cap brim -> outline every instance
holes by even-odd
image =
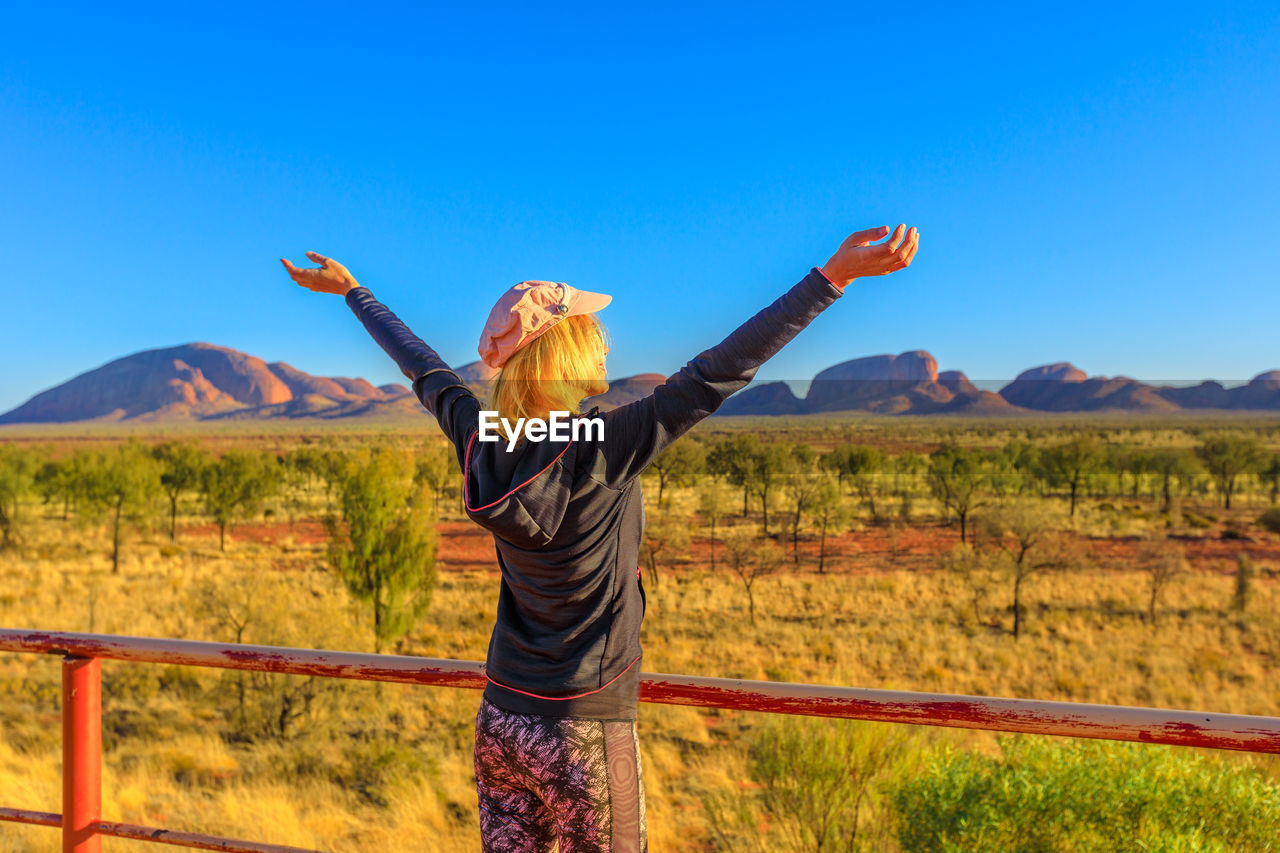
[[[570,302],[568,316],[594,313],[609,305],[613,297],[605,294],[576,290],[574,296]]]

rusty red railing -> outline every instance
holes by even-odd
[[[102,837],[121,837],[203,849],[252,853],[299,853],[302,849],[107,821],[101,819],[101,659],[274,672],[278,673],[479,689],[487,683],[481,662],[125,636],[0,629],[0,651],[60,655],[63,663],[63,814],[0,807],[0,820],[62,828],[63,851],[99,853]],[[640,687],[640,701],[655,703],[1140,742],[1280,754],[1280,718],[1120,706],[882,690],[645,673]]]

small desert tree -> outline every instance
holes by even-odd
[[[107,515],[112,531],[112,573],[118,573],[123,527],[126,522],[141,522],[155,497],[159,494],[160,469],[148,450],[132,439],[128,443],[96,455],[93,463],[83,473],[84,506],[90,518],[97,520]]]
[[[989,542],[997,567],[1005,572],[1012,583],[1014,616],[1013,633],[1015,639],[1020,636],[1023,620],[1022,596],[1026,582],[1034,574],[1051,569],[1063,569],[1072,565],[1074,554],[1059,534],[1068,522],[1055,507],[1033,499],[1021,498],[1006,501],[988,508],[978,516],[979,528]]]
[[[825,573],[825,545],[829,531],[840,531],[850,521],[852,514],[844,500],[843,492],[834,476],[827,471],[818,476],[816,489],[813,500],[812,513],[815,525],[819,528],[819,556],[818,573]]]
[[[913,497],[918,473],[926,467],[927,461],[925,457],[913,451],[903,451],[893,456],[890,465],[893,475],[893,490],[899,501],[898,516],[902,522],[911,522]]]
[[[648,468],[658,478],[658,497],[657,504],[660,509],[664,504],[664,495],[668,487],[675,487],[691,485],[700,473],[706,470],[707,462],[707,450],[700,443],[688,437],[674,441],[654,461]]]
[[[1108,444],[1103,447],[1103,457],[1100,464],[1101,470],[1110,474],[1114,478],[1115,490],[1114,494],[1122,496],[1125,494],[1125,475],[1131,473],[1134,466],[1136,455],[1136,450],[1131,444],[1121,442]],[[1134,497],[1137,497],[1138,485],[1135,476]]]
[[[252,585],[227,583],[221,578],[205,578],[187,591],[191,605],[188,609],[211,622],[219,633],[229,642],[244,643],[247,629],[253,624],[263,620],[263,611],[273,603],[271,592],[284,593],[284,590],[268,590],[265,596],[263,586],[278,585],[278,580],[269,575],[263,584]],[[247,713],[247,687],[249,682],[244,670],[237,670],[229,677],[236,689],[239,734],[248,732]]]
[[[200,487],[206,512],[212,517],[219,530],[220,550],[225,550],[225,536],[227,528],[235,521],[250,517],[260,509],[263,503],[277,489],[276,460],[261,451],[232,450],[228,451],[217,461],[206,466],[201,475]]]
[[[1156,624],[1159,602],[1162,595],[1169,585],[1187,572],[1188,564],[1183,547],[1172,541],[1166,539],[1145,541],[1139,545],[1135,555],[1135,563],[1149,575],[1148,621],[1152,626]]]
[[[698,491],[699,497],[698,512],[703,522],[710,526],[710,567],[713,572],[715,568],[716,534],[717,526],[725,517],[729,510],[729,503],[730,497],[723,486],[713,478],[708,477],[700,485]]]
[[[1263,484],[1268,487],[1269,503],[1275,505],[1280,497],[1280,454],[1271,454],[1265,465],[1260,468],[1258,476]]]
[[[780,489],[792,464],[791,452],[787,446],[779,443],[764,444],[755,455],[749,481],[749,489],[760,498],[762,511],[762,529],[764,537],[769,537],[768,528],[770,497],[775,496]]]
[[[286,456],[286,465],[295,472],[308,495],[311,493],[317,480],[326,486],[334,473],[333,458],[340,453],[331,446],[320,446],[313,444],[307,444],[290,451]]]
[[[753,525],[739,525],[728,530],[725,535],[725,561],[744,586],[749,602],[750,622],[755,625],[754,588],[758,580],[777,572],[785,558],[780,548],[771,540],[758,537]]]
[[[991,571],[987,565],[990,561],[985,553],[979,552],[971,543],[958,543],[942,556],[941,566],[947,574],[960,580],[969,594],[975,623],[982,624],[982,605],[992,590],[994,582]]]
[[[640,556],[648,565],[651,581],[655,589],[659,586],[659,576],[657,570],[658,557],[664,554],[670,557],[678,553],[687,552],[691,539],[689,528],[690,520],[686,515],[672,511],[655,510],[646,515],[640,552]]]
[[[1224,509],[1231,509],[1231,499],[1242,476],[1261,470],[1266,460],[1266,454],[1256,438],[1225,435],[1208,439],[1196,447],[1195,451],[1213,477],[1224,502]]]
[[[1000,498],[1024,494],[1030,485],[1037,456],[1036,448],[1026,442],[1015,439],[1007,442],[1002,446],[986,453],[989,486],[994,496]]]
[[[87,495],[88,474],[97,459],[97,452],[81,449],[62,459],[49,459],[42,464],[35,474],[35,485],[45,504],[61,502],[61,517],[64,522],[68,520],[71,508],[75,508],[79,511],[84,508]]]
[[[749,511],[749,501],[751,486],[757,458],[761,451],[761,443],[756,433],[745,433],[713,442],[707,454],[707,469],[710,474],[724,477],[728,483],[743,490],[743,502],[742,517],[746,518]]]
[[[961,448],[954,444],[948,444],[933,452],[929,458],[928,478],[931,492],[945,509],[956,516],[960,524],[962,544],[967,541],[967,524],[970,514],[982,505],[983,498],[980,490],[987,480],[981,458],[978,452]]]
[[[823,465],[836,471],[843,483],[848,483],[868,508],[874,521],[880,518],[878,503],[880,474],[885,465],[886,459],[883,451],[872,447],[857,445],[843,445],[835,448],[823,457]]]
[[[1199,470],[1197,457],[1183,449],[1159,449],[1146,453],[1146,470],[1156,475],[1162,500],[1162,512],[1169,513],[1172,508],[1175,485],[1184,486],[1192,480]]]
[[[12,547],[20,539],[21,501],[34,487],[34,479],[37,466],[32,454],[20,447],[0,445],[0,550]]]
[[[1069,489],[1070,515],[1074,516],[1080,490],[1102,467],[1105,459],[1103,447],[1096,438],[1082,434],[1060,444],[1044,448],[1039,453],[1039,473],[1052,486],[1065,486]]]
[[[799,566],[798,545],[799,530],[803,526],[805,517],[812,514],[819,484],[816,474],[817,455],[807,443],[793,446],[784,490],[788,500],[790,517],[788,521],[790,527],[793,550],[793,562]]]
[[[436,578],[436,556],[438,544],[428,487],[413,484],[413,461],[407,453],[380,448],[353,461],[338,485],[338,499],[343,525],[332,514],[327,519],[330,563],[355,599],[367,604],[372,612],[375,653],[381,653],[388,642],[399,640],[413,627],[429,605]]]
[[[304,446],[291,451],[286,457],[286,465],[292,468],[304,479],[306,492],[310,497],[314,482],[318,481],[324,486],[327,511],[333,511],[337,493],[348,463],[348,453],[337,446],[333,439],[329,437],[318,443]]]
[[[337,596],[299,595],[294,580],[269,572],[248,583],[219,573],[192,584],[185,593],[189,605],[184,609],[211,628],[213,635],[226,642],[250,642],[279,646],[314,645],[323,648],[342,648],[348,637],[348,621]],[[349,691],[341,679],[240,670],[225,670],[208,700],[213,707],[221,706],[231,740],[246,741],[269,739],[283,742],[309,734],[328,742],[344,709],[335,700]]]
[[[170,441],[152,447],[152,455],[160,463],[160,485],[170,503],[170,542],[176,541],[176,519],[178,503],[182,495],[188,492],[198,490],[204,469],[210,462],[209,456],[195,441]]]
[[[434,513],[439,517],[440,507],[440,499],[448,485],[460,479],[460,473],[456,452],[449,443],[431,442],[418,458],[415,469],[415,480],[428,486],[432,492]]]

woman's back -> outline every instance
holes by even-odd
[[[372,335],[412,379],[415,392],[454,444],[463,473],[467,515],[494,534],[502,582],[486,667],[490,682],[485,695],[511,712],[633,720],[637,702],[644,592],[638,566],[645,512],[638,477],[664,449],[751,381],[757,369],[842,294],[815,268],[796,285],[709,350],[705,350],[646,397],[607,412],[591,411],[586,417],[600,417],[604,428],[589,439],[526,441],[514,451],[503,441],[479,441],[481,403],[453,371],[362,287],[347,293],[348,303]]]
[[[473,432],[464,451],[464,495],[468,516],[493,533],[501,578],[496,617],[486,663],[489,699],[515,713],[633,720],[639,673],[639,629],[644,610],[644,595],[638,572],[638,550],[644,522],[643,498],[638,477],[615,489],[599,480],[596,473],[612,451],[607,439],[532,442],[510,452],[504,442],[479,442]],[[601,416],[597,409],[583,417]]]

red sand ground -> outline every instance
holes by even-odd
[[[889,524],[869,524],[860,531],[829,535],[825,544],[827,573],[867,573],[885,569],[936,570],[940,556],[960,541],[958,527],[926,522],[899,528]],[[1196,570],[1233,573],[1238,553],[1246,553],[1262,566],[1280,567],[1280,537],[1254,529],[1247,534],[1253,541],[1223,539],[1217,525],[1197,536],[1175,537],[1185,548],[1188,559]],[[447,520],[435,525],[441,537],[437,565],[443,571],[497,571],[493,536],[470,520]],[[297,546],[322,546],[326,539],[323,523],[314,519],[301,519],[296,522],[247,523],[234,525],[227,533],[228,543],[245,542],[273,545],[289,539]],[[1131,569],[1134,551],[1139,541],[1135,536],[1084,540],[1084,545],[1100,568]],[[800,563],[798,570],[792,559],[792,542],[779,523],[771,519],[771,533],[787,555],[786,570],[817,574],[819,542],[816,534],[802,532],[799,543]],[[691,561],[674,566],[666,561],[665,572],[710,567],[710,539],[704,534],[694,539],[688,552]],[[181,528],[180,539],[200,538],[217,543],[217,526],[201,524]],[[717,562],[722,554],[719,538],[716,545]]]
[[[297,545],[311,545],[322,544],[328,539],[323,523],[314,519],[300,519],[292,524],[286,521],[266,523],[238,523],[230,526],[226,533],[227,542],[247,542],[274,545],[289,537]],[[193,538],[211,538],[216,548],[219,533],[217,525],[207,524],[178,526],[178,541]]]

